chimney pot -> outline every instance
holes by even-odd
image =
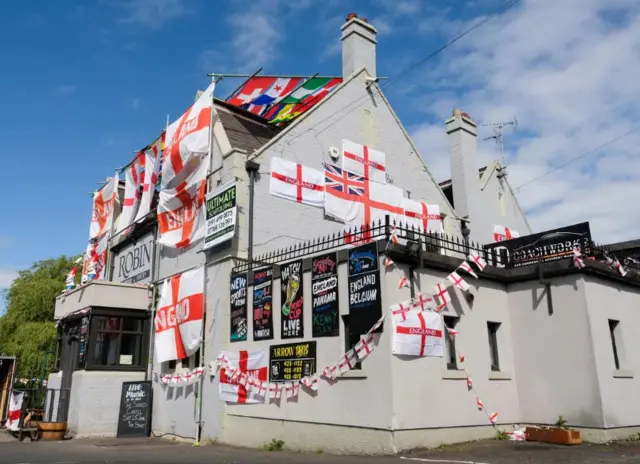
[[[377,42],[376,38],[377,32],[374,26],[368,23],[367,18],[360,18],[354,13],[350,13],[347,17],[347,22],[343,24],[341,28],[342,56],[342,74],[344,79],[347,79],[364,67],[371,78],[376,76],[376,48]]]
[[[363,22],[368,23],[368,19],[365,17],[361,18],[360,18]]]
[[[346,22],[350,21],[352,19],[357,18],[357,14],[353,12],[352,12],[347,15]]]

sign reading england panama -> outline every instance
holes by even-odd
[[[206,231],[203,249],[208,249],[233,238],[235,231],[237,213],[236,192],[236,182],[231,182],[219,187],[206,196]]]
[[[152,274],[152,259],[154,252],[154,233],[152,232],[143,236],[138,240],[123,247],[115,253],[114,258],[113,281],[120,283],[139,284],[151,282]]]

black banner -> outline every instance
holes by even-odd
[[[231,278],[230,290],[230,342],[247,341],[248,326],[247,305],[247,275],[238,275]]]
[[[349,276],[361,274],[361,273],[365,272],[378,270],[378,261],[377,242],[372,242],[353,249],[349,250]]]
[[[281,266],[281,300],[282,304],[281,325],[281,339],[299,338],[304,336],[303,313],[303,302],[304,302],[302,281],[303,277],[302,266],[302,260],[289,263]]]
[[[382,316],[380,282],[377,247],[376,241],[349,251],[349,276],[348,280],[349,290],[349,338],[352,344],[358,340],[360,335],[366,334],[369,330]],[[382,331],[382,325],[377,331]]]
[[[273,272],[272,268],[259,270],[254,272],[253,303],[253,324],[254,340],[266,340],[273,339],[272,289]]]
[[[117,437],[148,437],[150,433],[151,423],[152,389],[151,381],[138,381],[136,382],[123,382],[122,387],[120,408],[118,420]]]
[[[506,268],[519,267],[558,260],[572,256],[574,246],[578,247],[583,254],[588,255],[591,251],[591,237],[589,223],[585,222],[569,226],[486,245],[483,247],[488,253],[495,252],[504,264],[506,258]]]
[[[269,380],[272,382],[283,382],[287,381],[298,380],[316,373],[316,341],[310,342],[305,342],[272,346],[270,348],[270,369]]]
[[[339,336],[339,311],[337,263],[337,257],[335,253],[331,253],[313,258],[312,263],[312,337],[326,337]]]

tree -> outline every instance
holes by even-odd
[[[18,376],[28,378],[41,377],[43,353],[53,351],[56,344],[56,323],[54,322],[55,298],[65,287],[65,277],[74,264],[75,258],[63,256],[56,259],[49,259],[35,263],[30,269],[21,271],[4,295],[6,302],[6,311],[0,318],[0,353],[17,356]]]

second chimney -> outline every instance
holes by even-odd
[[[446,131],[448,135],[449,144],[452,190],[455,210],[457,215],[461,217],[468,217],[472,222],[472,230],[474,227],[473,220],[478,218],[474,217],[478,212],[478,198],[480,190],[479,174],[476,156],[476,123],[465,113],[459,109],[455,109],[451,118],[446,121]]]
[[[355,13],[350,13],[341,28],[342,56],[342,74],[344,79],[348,78],[364,66],[371,77],[376,77],[376,41],[377,30],[364,18],[358,18]]]

